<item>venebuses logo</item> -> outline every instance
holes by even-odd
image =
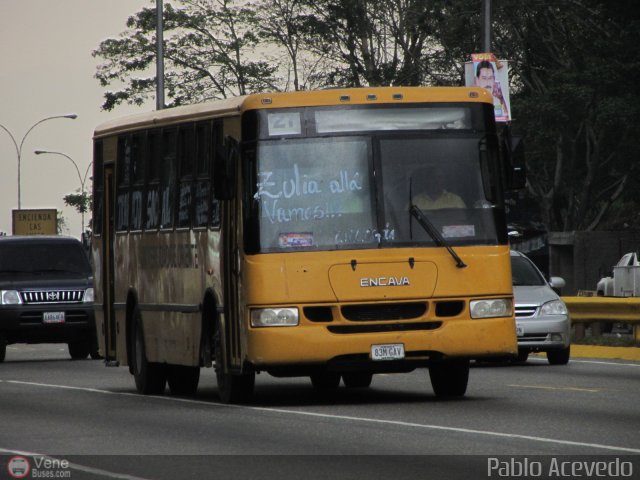
[[[29,474],[31,470],[31,467],[28,459],[22,456],[15,456],[9,459],[7,466],[7,470],[9,474],[12,478],[17,478],[19,479],[26,478]]]

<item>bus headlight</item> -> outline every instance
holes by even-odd
[[[475,300],[470,302],[470,306],[471,318],[483,318],[504,317],[511,316],[512,308],[512,299],[495,299]]]
[[[299,313],[297,308],[265,308],[261,309],[251,309],[251,326],[254,327],[291,326],[296,326],[299,322]]]
[[[19,293],[15,290],[2,290],[0,293],[0,303],[3,305],[16,305],[22,303]]]

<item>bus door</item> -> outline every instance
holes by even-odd
[[[239,210],[240,201],[236,197],[222,203],[221,217],[223,249],[221,261],[223,277],[224,313],[225,317],[224,334],[227,360],[229,372],[239,373],[242,364],[241,339],[241,323],[243,319],[243,312],[241,294],[241,268],[239,228],[241,224],[241,216]],[[238,161],[238,151],[237,144],[231,139],[227,139],[227,145],[225,151],[226,160],[234,169]]]
[[[103,289],[103,306],[105,343],[104,348],[105,362],[115,362],[117,357],[116,346],[117,342],[116,335],[116,325],[115,314],[113,306],[114,298],[114,242],[115,238],[114,201],[115,192],[114,169],[114,164],[108,164],[104,166],[104,201],[103,205],[104,211],[103,219],[104,222],[102,240],[103,262],[102,267],[103,277],[102,281]]]

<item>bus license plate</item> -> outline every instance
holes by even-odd
[[[43,315],[43,323],[51,324],[52,323],[64,323],[65,321],[65,312],[44,312]]]
[[[404,344],[381,344],[377,345],[371,345],[371,356],[372,360],[378,361],[391,360],[403,359],[405,355],[404,348]]]

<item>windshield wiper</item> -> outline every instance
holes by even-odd
[[[454,259],[458,268],[465,268],[467,266],[457,254],[431,222],[417,206],[413,204],[411,204],[409,211],[423,228],[435,242],[437,246],[445,247]]]

